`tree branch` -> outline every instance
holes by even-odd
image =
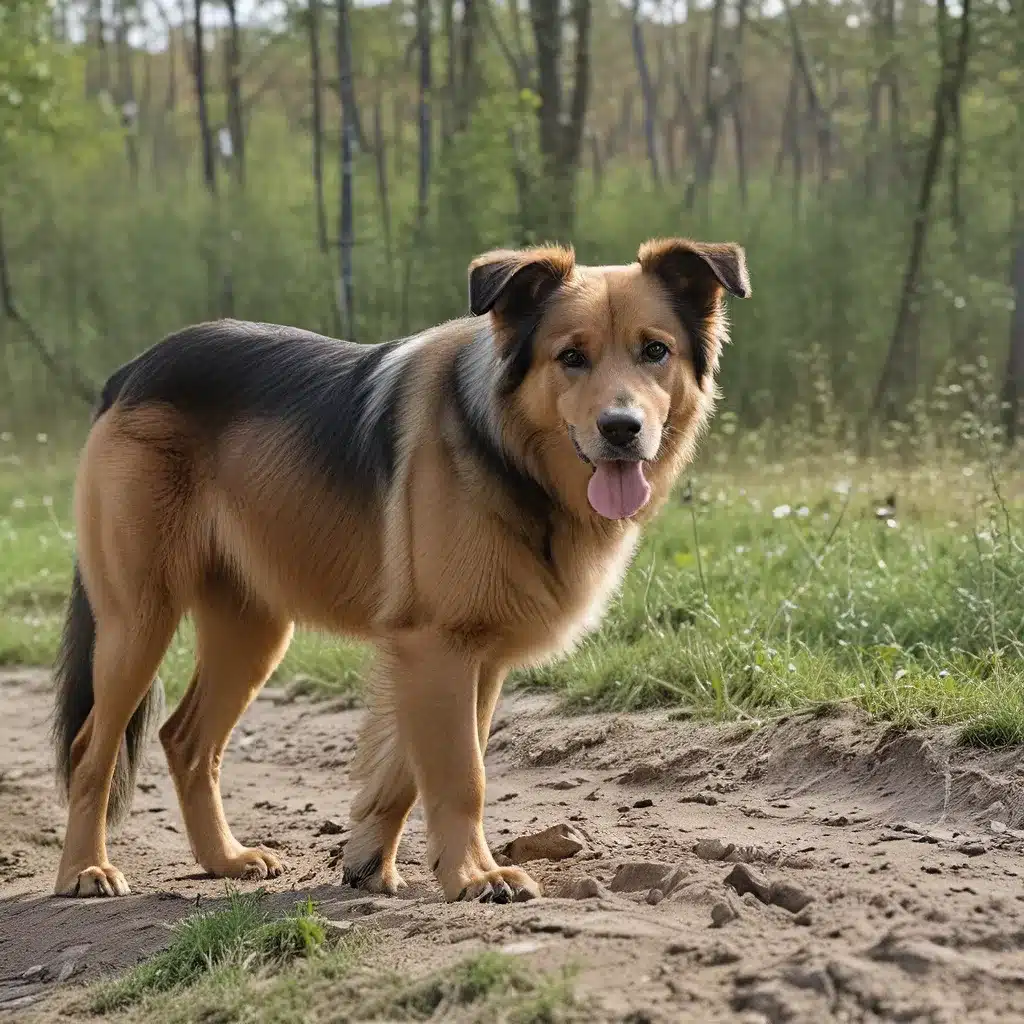
[[[0,309],[5,317],[19,328],[49,373],[66,387],[70,394],[91,406],[95,403],[97,390],[81,373],[73,362],[64,366],[39,333],[19,309],[14,299],[7,258],[2,217],[0,217]]]

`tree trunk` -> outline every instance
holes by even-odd
[[[139,111],[135,95],[132,62],[132,52],[128,42],[128,26],[126,0],[117,0],[115,11],[115,40],[118,74],[116,102],[124,135],[125,149],[132,184],[137,187],[139,179],[138,126]]]
[[[1021,423],[1021,402],[1024,397],[1024,199],[1018,186],[1014,199],[1014,219],[1010,273],[1010,286],[1014,307],[1011,316],[1009,345],[1003,396],[1003,414],[1007,441],[1012,444],[1016,441]]]
[[[461,30],[461,77],[458,94],[456,130],[461,131],[466,128],[472,115],[479,90],[479,71],[476,50],[480,20],[479,5],[488,0],[463,0],[463,12]]]
[[[87,49],[86,56],[85,90],[87,98],[93,98],[103,91],[110,91],[110,72],[107,46],[104,7],[104,0],[91,0],[89,9],[86,16],[87,20],[86,30],[90,41],[94,44]]]
[[[697,146],[695,174],[688,185],[684,200],[686,209],[692,211],[699,193],[708,189],[711,184],[718,146],[721,105],[721,87],[716,83],[721,74],[721,33],[725,4],[725,0],[714,0],[711,16],[711,25],[705,69],[704,84],[704,117]]]
[[[193,15],[193,69],[202,152],[204,184],[211,194],[217,194],[215,155],[207,102],[205,52],[202,17],[203,0],[194,0]]]
[[[925,160],[913,225],[911,245],[904,277],[895,327],[886,360],[878,382],[872,413],[886,422],[901,420],[916,391],[919,356],[919,302],[920,280],[930,220],[934,187],[938,177],[954,99],[961,93],[968,63],[970,0],[962,0],[959,40],[956,54],[950,58],[946,40],[947,0],[938,0],[939,51],[942,56],[942,66],[933,101],[933,124]]]
[[[351,56],[348,13],[348,0],[337,0],[336,55],[338,74],[338,93],[341,98],[340,153],[339,252],[338,307],[343,331],[348,340],[356,341],[353,306],[353,259],[354,237],[353,182],[353,151],[355,139],[354,104],[351,70]]]
[[[821,184],[828,183],[831,171],[831,144],[832,136],[831,119],[822,102],[815,82],[810,62],[790,0],[784,1],[795,63],[804,84],[810,113],[818,145],[819,172]]]
[[[425,221],[427,213],[431,170],[431,141],[432,129],[430,99],[432,83],[431,48],[431,18],[429,0],[417,0],[416,18],[417,43],[419,55],[419,90],[418,113],[419,148],[418,199],[418,219],[421,224]]]
[[[381,208],[382,227],[384,235],[386,261],[389,267],[393,264],[391,225],[391,212],[388,182],[387,147],[383,127],[382,97],[378,94],[374,107],[374,147],[378,192]]]
[[[1007,440],[1011,445],[1016,441],[1021,423],[1021,402],[1024,397],[1024,187],[1021,183],[1024,176],[1024,92],[1018,86],[1016,108],[1016,149],[1014,167],[1016,182],[1013,195],[1013,219],[1011,243],[1010,286],[1013,304],[1003,398],[1004,404],[1004,423]],[[1016,63],[1018,68],[1024,66],[1024,4],[1017,0],[1015,13],[1016,31]]]
[[[457,25],[454,14],[454,0],[443,0],[441,12],[442,23],[441,27],[445,42],[446,54],[445,84],[441,112],[441,133],[442,141],[445,145],[454,133],[456,123],[458,51]],[[420,13],[417,7],[417,19]]]
[[[343,61],[345,70],[343,75],[339,69],[339,91],[339,98],[343,107],[349,111],[348,115],[352,134],[352,145],[362,149],[366,149],[366,140],[355,94],[352,37],[349,0],[337,0],[337,34],[338,60]]]
[[[642,97],[645,144],[653,182],[657,187],[661,181],[656,132],[657,116],[657,98],[652,83],[646,55],[642,26],[640,16],[640,0],[633,0],[631,15],[631,27],[632,43]]]
[[[311,69],[312,130],[312,169],[315,193],[316,220],[318,245],[321,253],[325,254],[329,251],[327,217],[323,176],[324,159],[323,146],[323,81],[320,46],[320,0],[309,0],[307,15]]]
[[[584,123],[589,97],[589,51],[591,16],[591,0],[571,0],[570,16],[575,36],[575,44],[572,61],[572,91],[567,110],[563,109],[562,64],[562,26],[559,0],[530,0],[530,11],[536,51],[537,79],[540,102],[537,112],[539,137],[545,194],[550,204],[542,216],[546,227],[557,237],[565,238],[572,229],[575,210],[575,184],[581,156]]]
[[[747,13],[747,0],[738,0],[737,22],[732,64],[733,69],[730,106],[734,131],[734,141],[737,170],[737,180],[742,208],[746,209],[748,202],[748,185],[743,114],[744,87],[743,66],[743,44]]]
[[[241,61],[239,27],[237,17],[237,0],[225,0],[229,19],[229,30],[226,42],[225,55],[225,76],[228,132],[231,143],[231,163],[237,185],[243,188],[245,180],[245,139],[241,90]]]

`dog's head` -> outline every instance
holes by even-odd
[[[525,429],[559,487],[581,479],[579,471],[566,474],[563,459],[574,460],[591,474],[584,492],[592,510],[609,519],[633,518],[651,501],[653,489],[661,499],[693,447],[713,404],[719,352],[727,337],[724,292],[746,298],[751,291],[742,247],[672,239],[645,242],[636,262],[627,266],[590,268],[577,265],[572,250],[555,247],[491,252],[476,259],[470,266],[470,307],[474,315],[491,314],[501,368],[498,391]],[[569,504],[577,504],[577,496],[565,494]]]

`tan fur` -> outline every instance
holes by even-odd
[[[452,434],[442,385],[455,354],[475,332],[474,321],[456,321],[429,331],[409,360],[395,481],[382,503],[344,498],[319,477],[297,439],[278,423],[245,418],[212,439],[170,406],[113,407],[96,421],[82,455],[75,499],[80,568],[96,620],[93,711],[74,743],[67,836],[55,891],[82,895],[127,893],[125,878],[105,857],[104,813],[120,737],[147,689],[181,616],[192,613],[197,629],[197,666],[188,692],[160,731],[196,859],[216,876],[265,878],[283,867],[269,850],[244,848],[232,835],[220,803],[219,776],[224,749],[234,724],[284,655],[296,621],[372,640],[380,650],[353,775],[364,785],[354,804],[345,866],[370,866],[356,881],[370,891],[393,893],[404,884],[394,864],[402,829],[416,798],[423,801],[428,831],[428,860],[449,900],[496,893],[503,883],[523,899],[540,891],[523,870],[496,865],[483,834],[484,750],[500,688],[509,668],[551,657],[593,625],[623,577],[643,524],[663,505],[714,404],[714,382],[696,382],[688,340],[661,286],[641,267],[579,268],[569,250],[550,249],[543,254],[566,278],[536,339],[532,370],[511,400],[503,443],[562,503],[550,537],[555,574],[539,560],[536,541],[513,528],[499,487],[471,467],[470,456],[442,442]],[[588,467],[575,452],[565,426],[571,424],[585,448],[600,410],[625,394],[664,430],[657,458],[647,465],[653,500],[631,521],[602,520],[587,504]],[[571,340],[587,350],[594,368],[582,385],[568,382],[554,356]],[[674,353],[664,368],[638,367],[629,348],[640,334],[665,340]]]

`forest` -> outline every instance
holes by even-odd
[[[863,447],[888,437],[960,438],[966,418],[1017,436],[1024,376],[1024,15],[1019,0],[812,0],[630,0],[389,0],[375,4],[340,0],[7,0],[0,11],[0,347],[5,368],[0,390],[12,424],[48,418],[55,399],[83,417],[101,380],[119,363],[187,322],[222,316],[289,323],[360,341],[383,341],[465,312],[465,269],[471,257],[493,246],[572,242],[583,262],[629,262],[644,237],[671,234],[740,242],[747,247],[756,299],[733,309],[735,343],[723,362],[724,407],[745,427]]]

